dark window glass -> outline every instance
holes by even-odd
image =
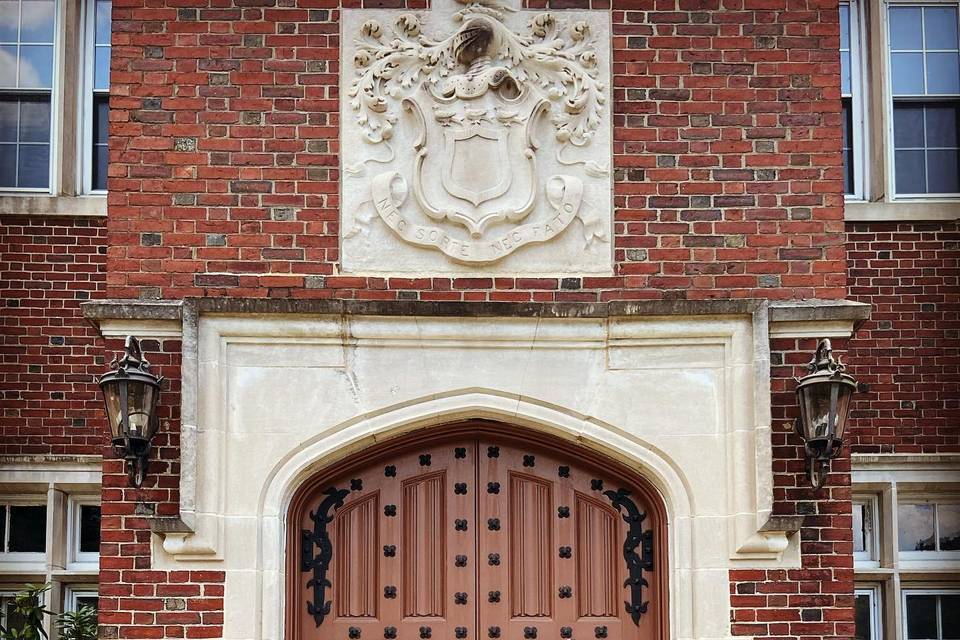
[[[8,551],[13,552],[37,552],[41,553],[45,551],[46,533],[46,505],[9,505],[9,540]]]
[[[926,183],[925,179],[926,171],[925,157],[922,150],[914,150],[906,151],[896,150],[895,154],[896,174],[896,189],[898,193],[917,194],[926,193]]]
[[[908,640],[937,640],[937,595],[907,595],[906,600],[907,634]]]
[[[924,136],[923,105],[915,103],[898,103],[894,110],[894,140],[895,148],[921,148],[925,146]]]
[[[906,194],[939,193],[957,193],[960,189],[960,110],[960,100],[938,103],[900,102],[894,103],[894,132],[896,183],[898,193]]]
[[[92,188],[96,190],[106,190],[107,186],[108,148],[107,144],[108,120],[109,109],[108,102],[110,97],[106,94],[95,94],[93,100],[93,108],[94,114],[92,144]]]
[[[870,597],[864,594],[857,594],[855,597],[855,634],[856,640],[873,640],[872,633]]]
[[[16,156],[17,146],[14,144],[6,144],[0,143],[0,187],[16,185]]]
[[[932,149],[927,151],[928,171],[927,186],[930,193],[960,193],[960,164],[958,156],[960,150],[956,149],[943,150],[939,149]]]
[[[28,96],[0,96],[0,187],[23,187],[46,188],[49,182],[50,131],[51,121],[50,98],[44,95],[32,95]]]
[[[852,140],[852,98],[842,98],[842,146],[844,169],[844,191],[847,195],[853,193],[853,186],[854,182],[853,175],[854,170],[852,152],[853,143]]]
[[[90,607],[96,610],[98,609],[98,597],[94,596],[78,596],[76,599],[76,604],[78,609],[85,606]]]
[[[48,185],[49,177],[49,145],[21,144],[18,150],[18,177],[17,182],[19,187],[32,188],[43,188]]]
[[[85,553],[98,553],[100,544],[100,532],[101,510],[100,506],[90,505],[80,505],[80,518],[79,551]]]
[[[941,626],[944,640],[955,640],[960,639],[960,593],[953,595],[940,595],[941,619]]]

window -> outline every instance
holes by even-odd
[[[96,610],[98,609],[98,594],[96,586],[84,585],[82,586],[72,586],[68,588],[66,595],[64,609],[67,611],[75,611],[84,606],[88,606]]]
[[[960,529],[960,460],[950,456],[920,455],[905,459],[898,455],[853,454],[853,523],[856,638],[863,640],[960,640],[960,551],[956,551]]]
[[[50,185],[51,163],[52,100],[54,77],[54,40],[56,11],[55,0],[0,0],[0,189],[13,189],[48,190]]]
[[[85,147],[82,153],[84,168],[84,192],[104,192],[107,187],[108,144],[109,80],[111,45],[111,16],[112,4],[111,0],[90,0],[87,5],[87,17],[86,40],[88,44],[85,71],[85,85],[88,89],[84,96],[85,130]]]
[[[906,589],[903,594],[904,626],[904,637],[908,640],[943,640],[960,638],[960,590]]]
[[[893,161],[895,193],[900,196],[943,195],[960,195],[960,142],[958,138],[958,118],[960,114],[960,42],[958,26],[960,12],[955,4],[898,5],[890,5],[888,12],[890,64],[890,83],[892,95]]]
[[[3,535],[0,553],[7,554],[43,554],[46,549],[46,525],[47,521],[46,504],[27,501],[11,501],[5,504],[0,504],[0,527]]]
[[[0,624],[7,628],[18,628],[23,626],[26,622],[25,618],[21,615],[15,612],[15,605],[14,601],[15,593],[9,592],[2,592],[0,595]]]
[[[72,563],[97,563],[99,559],[101,508],[94,498],[76,498],[71,500],[69,508],[69,514],[71,521],[69,532],[70,536],[70,556],[68,561]]]
[[[866,166],[864,159],[864,136],[865,122],[862,97],[864,76],[861,66],[860,10],[858,2],[844,2],[839,5],[840,33],[842,142],[844,175],[844,193],[849,197],[860,199],[864,197],[863,183]]]
[[[940,553],[960,557],[960,502],[904,499],[898,505],[898,549],[902,556],[921,558],[927,555]]]
[[[853,548],[854,558],[859,561],[878,561],[877,552],[879,546],[877,536],[878,529],[877,524],[878,502],[875,496],[869,497],[855,497],[853,504]]]
[[[0,457],[0,489],[9,493],[0,495],[0,617],[4,616],[8,600],[28,584],[50,584],[51,588],[44,597],[46,606],[56,614],[83,604],[93,604],[97,595],[99,536],[98,529],[101,468],[99,459],[92,458],[67,462],[42,458],[36,461],[6,460]],[[46,616],[44,622],[46,632],[51,639],[57,636],[52,617]],[[22,553],[23,544],[32,551]]]
[[[882,636],[880,630],[879,603],[879,594],[880,590],[878,586],[860,587],[855,588],[855,640],[880,640]]]

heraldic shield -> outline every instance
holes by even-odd
[[[463,128],[444,131],[444,141],[442,183],[447,192],[456,197],[468,201],[475,207],[486,201],[502,196],[511,187],[512,175],[507,147],[508,132],[503,129],[498,130],[478,125],[473,125],[468,128]],[[483,171],[477,172],[477,166],[485,167]]]
[[[606,86],[597,63],[595,21],[570,20],[547,13],[518,14],[491,0],[486,4],[469,1],[433,15],[435,24],[455,26],[450,35],[425,35],[421,16],[408,12],[397,15],[391,27],[371,18],[360,25],[353,47],[354,78],[347,92],[354,128],[369,147],[386,151],[364,155],[356,144],[345,147],[345,157],[368,156],[355,163],[343,162],[345,176],[362,179],[347,184],[342,192],[349,212],[345,227],[345,249],[361,243],[380,253],[385,241],[375,241],[368,225],[376,217],[405,244],[438,251],[462,265],[496,262],[524,246],[544,243],[560,237],[571,223],[579,222],[582,241],[562,241],[573,251],[589,253],[601,268],[605,249],[595,248],[596,243],[608,244],[609,216],[605,221],[589,203],[592,195],[609,198],[609,169],[591,149],[596,136],[610,122],[605,112]],[[505,23],[507,19],[527,26],[519,33]],[[422,259],[416,255],[408,264],[416,265]],[[371,176],[366,169],[381,165]]]
[[[547,102],[530,91],[515,100],[504,100],[498,92],[486,91],[476,97],[464,99],[455,95],[448,99],[439,98],[426,92],[409,100],[406,108],[414,112],[422,130],[413,183],[414,195],[423,212],[435,220],[447,219],[466,227],[472,237],[480,237],[489,225],[504,220],[516,222],[526,217],[532,209],[538,194],[535,159],[536,145],[531,133],[536,120],[546,112]],[[426,141],[442,140],[442,150],[438,154]]]

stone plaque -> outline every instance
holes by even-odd
[[[344,10],[342,24],[341,148],[342,176],[342,268],[345,273],[394,274],[610,274],[612,270],[610,31],[608,11],[523,11],[489,0],[468,4],[439,0],[435,9],[416,12],[405,10]]]

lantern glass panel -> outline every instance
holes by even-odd
[[[133,436],[148,437],[152,435],[151,431],[150,416],[152,415],[155,401],[155,390],[153,386],[139,381],[129,381],[128,386],[128,402],[129,434]]]
[[[835,428],[834,437],[837,439],[843,439],[850,406],[854,390],[853,386],[846,384],[834,383],[838,385],[838,394],[836,416],[837,423]]]
[[[801,390],[801,408],[803,423],[805,431],[805,439],[810,440],[818,439],[827,437],[829,424],[828,424],[830,404],[830,384],[810,384]]]
[[[852,396],[853,389],[850,385],[836,381],[825,380],[805,386],[801,391],[801,411],[806,440],[811,440],[829,438],[842,439],[845,428],[846,416]],[[829,424],[833,390],[836,389],[836,404],[833,412],[835,424]]]
[[[113,438],[122,437],[123,415],[121,405],[121,393],[120,389],[121,385],[125,385],[126,381],[121,381],[110,384],[107,384],[102,387],[105,404],[105,408],[108,419],[111,432]]]

